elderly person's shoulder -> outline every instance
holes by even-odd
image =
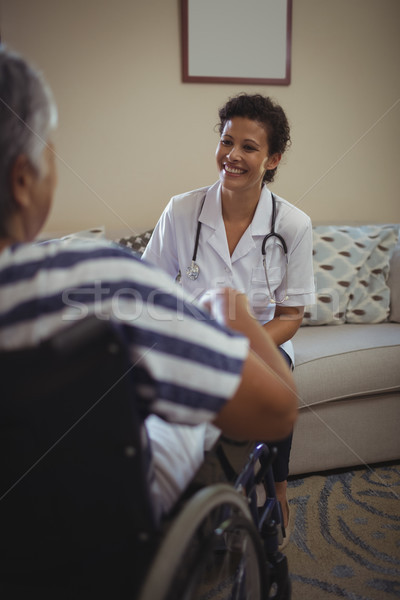
[[[71,254],[93,255],[93,257],[102,257],[113,256],[131,259],[135,260],[141,257],[136,252],[114,241],[104,238],[95,238],[79,236],[72,234],[64,237],[44,239],[36,241],[33,245],[45,254],[54,256],[60,254],[66,255]]]
[[[43,269],[59,269],[59,274],[71,268],[85,263],[89,266],[95,263],[106,263],[105,273],[112,268],[112,263],[117,261],[135,265],[140,262],[140,257],[133,252],[124,248],[118,244],[107,240],[96,240],[69,238],[57,238],[30,242],[14,243],[3,249],[0,255],[0,270],[12,266],[19,271],[23,270],[30,273],[37,272]]]
[[[66,273],[76,268],[80,270],[80,276],[89,280],[92,274],[101,280],[125,281],[127,285],[140,283],[150,288],[161,289],[174,295],[180,295],[181,289],[169,276],[154,265],[142,260],[140,254],[131,249],[116,242],[106,239],[94,239],[70,236],[63,238],[51,239],[29,244],[20,244],[20,253],[29,256],[29,261],[37,262],[44,269],[54,270],[58,269]]]

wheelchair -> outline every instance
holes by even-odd
[[[278,549],[282,521],[270,467],[273,456],[263,444],[254,446],[243,469],[237,475],[226,448],[232,443],[221,439],[213,450],[210,465],[218,463],[220,475],[215,483],[204,485],[197,476],[169,516],[157,524],[151,506],[148,481],[149,450],[143,425],[145,404],[141,404],[137,384],[146,384],[146,374],[129,362],[117,329],[108,322],[88,317],[35,348],[0,352],[0,371],[2,383],[0,450],[3,462],[0,474],[0,592],[3,599],[80,600],[110,598],[117,600],[236,600],[290,600],[290,580],[286,558]],[[257,487],[265,488],[266,500],[257,503]]]

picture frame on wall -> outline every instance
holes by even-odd
[[[181,0],[182,81],[189,83],[222,83],[272,85],[290,85],[291,78],[292,0],[216,0]]]

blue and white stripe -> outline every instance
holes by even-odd
[[[157,269],[139,260],[131,253],[110,243],[80,241],[68,242],[54,241],[46,244],[18,245],[4,250],[0,255],[0,347],[9,349],[33,345],[89,314],[96,314],[101,318],[110,318],[119,324],[129,346],[133,362],[148,373],[153,384],[147,387],[150,410],[171,421],[193,424],[212,419],[239,385],[242,363],[249,349],[246,339],[223,328],[192,303],[176,283]]]

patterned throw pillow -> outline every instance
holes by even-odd
[[[313,229],[314,272],[316,288],[316,304],[306,307],[303,325],[313,325],[351,323],[377,323],[387,320],[389,314],[390,292],[387,282],[390,257],[398,237],[398,230],[394,227],[369,225],[357,227],[318,226]]]
[[[117,243],[132,250],[140,255],[142,255],[152,234],[153,230],[154,229],[150,229],[140,234],[133,235],[127,238],[120,238],[114,241]]]

